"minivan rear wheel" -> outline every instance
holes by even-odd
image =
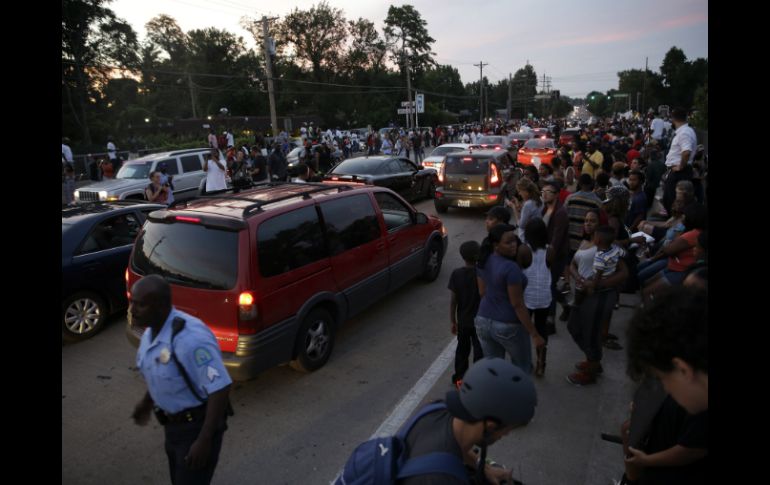
[[[317,308],[310,312],[304,319],[297,336],[296,347],[296,359],[289,364],[295,369],[304,372],[312,372],[323,366],[328,360],[332,352],[334,337],[334,321],[329,312],[321,308]]]
[[[437,212],[443,214],[448,212],[448,205],[441,203],[434,199],[434,206]]]

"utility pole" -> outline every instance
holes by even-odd
[[[546,90],[546,94],[550,95],[551,89],[551,78],[549,77],[547,77],[547,83]],[[551,104],[551,108],[553,108],[553,103],[549,103]],[[544,110],[543,116],[545,117],[545,112]],[[550,98],[548,98],[548,101],[550,101]],[[546,100],[547,99],[544,99],[544,103]]]
[[[507,120],[505,121],[509,121],[511,117],[512,103],[512,75],[510,72],[509,74],[508,98],[507,103]]]
[[[407,120],[407,124],[406,128],[409,129],[412,122],[412,115],[413,111],[408,111],[413,109],[416,114],[416,106],[412,107],[411,79],[409,59],[406,54],[405,47],[405,37],[404,30],[402,26],[400,26],[401,30],[402,40],[402,55],[404,59],[406,74],[407,85],[408,101],[407,114],[406,116]]]
[[[268,19],[266,16],[262,16],[263,38],[263,43],[268,86],[269,101],[271,118],[272,132],[274,138],[277,136],[278,130],[276,109],[274,95],[273,73],[272,64],[269,46],[270,41],[268,31],[268,20],[276,20],[277,18]]]
[[[193,118],[197,118],[197,115],[195,99],[193,88],[193,85],[191,80],[191,76],[188,72],[187,76],[188,80],[189,91],[190,89],[191,102],[193,117]]]
[[[645,92],[646,81],[648,65],[648,59],[646,56],[645,67],[644,75],[643,79],[642,100],[642,110],[644,110],[645,106],[644,92]]]
[[[546,80],[546,76],[544,71],[543,78],[542,93],[545,94]],[[545,98],[543,98],[542,101],[542,115],[544,118],[545,114]]]
[[[483,74],[482,74],[484,66],[490,63],[483,63],[483,61],[480,61],[479,64],[473,64],[474,66],[478,66],[480,69],[480,80],[479,84],[480,94],[479,106],[480,114],[480,123],[483,127]]]

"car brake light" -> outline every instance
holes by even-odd
[[[498,196],[495,194],[490,194],[486,196],[487,200],[492,201],[492,200],[496,200]]]
[[[474,160],[470,157],[465,157],[462,159],[465,163],[465,161],[470,161]]]
[[[500,181],[499,173],[495,164],[490,164],[491,174],[490,179],[490,183],[492,187],[499,185]]]
[[[239,296],[238,302],[239,314],[239,320],[252,320],[256,319],[257,315],[257,307],[253,294],[250,292],[242,292]]]
[[[438,181],[443,184],[444,180],[445,168],[445,163],[444,165],[443,163],[438,172]]]
[[[331,180],[336,181],[340,180],[339,179],[338,177],[331,177]]]
[[[443,197],[443,193],[437,190],[436,192],[435,190],[435,198],[438,199],[442,198]]]
[[[201,223],[201,219],[200,218],[190,217],[180,216],[176,216],[173,218],[177,221],[182,222],[186,222],[199,224]]]

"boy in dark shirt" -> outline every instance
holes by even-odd
[[[478,310],[480,299],[477,282],[476,265],[479,255],[480,245],[474,241],[466,241],[460,247],[460,254],[465,262],[465,266],[454,270],[449,281],[448,288],[451,292],[450,313],[451,329],[452,335],[457,335],[457,345],[455,361],[455,371],[451,381],[459,387],[462,383],[462,379],[469,366],[468,360],[472,345],[473,349],[473,362],[478,361],[482,356],[482,349],[475,330],[474,319]]]

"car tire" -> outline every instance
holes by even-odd
[[[431,199],[435,199],[435,195],[436,187],[435,181],[431,180],[430,180],[427,185],[425,196],[426,198]]]
[[[425,264],[422,279],[427,282],[431,282],[437,279],[440,272],[443,256],[440,241],[434,240],[430,242],[425,259]]]
[[[434,206],[437,212],[442,214],[447,213],[448,209],[448,205],[447,205],[440,203],[434,199]]]
[[[74,294],[63,301],[61,318],[62,324],[62,335],[65,340],[72,342],[88,339],[100,331],[104,324],[108,315],[108,308],[103,298],[92,292],[83,291]]]
[[[298,333],[296,343],[296,358],[289,363],[293,369],[303,372],[312,372],[323,366],[328,360],[332,351],[334,340],[334,320],[329,312],[321,308],[316,308],[305,317]]]

